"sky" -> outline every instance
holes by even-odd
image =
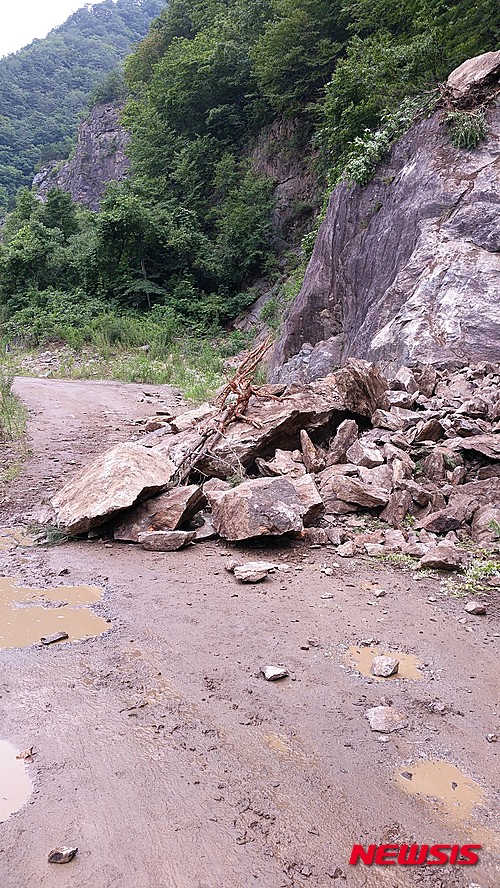
[[[51,30],[65,21],[71,13],[85,4],[86,0],[0,0],[0,56],[16,51],[30,43],[34,38],[42,38]]]

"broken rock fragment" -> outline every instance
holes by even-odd
[[[375,365],[366,361],[350,358],[344,367],[332,374],[337,389],[343,398],[347,410],[365,417],[369,417],[379,408],[383,408],[388,405],[386,394],[388,387],[387,380]]]
[[[206,499],[201,489],[196,484],[178,487],[134,507],[118,525],[115,529],[113,535],[116,540],[137,542],[139,534],[159,530],[175,530],[182,524],[189,521],[206,504]]]
[[[475,601],[471,601],[466,604],[464,609],[468,613],[472,615],[484,615],[487,613],[487,609],[485,605],[481,603]]]
[[[309,474],[315,474],[320,471],[325,467],[325,461],[324,459],[317,450],[313,442],[304,428],[300,432],[300,442],[303,462],[306,469]]]
[[[235,565],[232,570],[234,577],[244,583],[257,583],[263,580],[268,576],[269,572],[277,569],[278,565],[270,562],[260,561],[248,562],[241,565]]]
[[[338,427],[335,436],[331,442],[326,460],[327,467],[340,463],[346,462],[346,453],[350,446],[357,440],[358,434],[358,427],[356,422],[351,419],[345,419]]]
[[[138,536],[138,541],[144,550],[164,552],[178,550],[194,540],[196,536],[196,531],[150,531],[152,532],[140,533]]]
[[[441,570],[448,571],[459,570],[462,566],[464,555],[451,546],[444,544],[439,544],[429,549],[427,553],[420,559],[419,566],[422,569]]]
[[[111,448],[78,472],[51,500],[56,525],[71,535],[79,534],[104,523],[119,512],[164,489],[173,478],[176,468],[170,460],[160,453],[133,443],[122,443]]]
[[[305,526],[308,526],[321,516],[325,509],[321,496],[311,475],[306,474],[292,481],[293,486],[302,505],[302,519]]]
[[[257,458],[256,463],[261,474],[265,476],[275,476],[286,475],[295,478],[305,474],[306,468],[303,463],[301,454],[297,451],[285,451],[278,448],[275,453],[274,457],[270,460],[266,460],[261,458]]]
[[[266,681],[273,681],[281,679],[287,677],[289,674],[287,669],[283,667],[271,665],[261,667],[261,671],[263,674]]]
[[[404,716],[390,706],[383,706],[371,707],[366,713],[366,717],[368,720],[372,731],[384,733],[390,733],[402,729],[407,724]]]
[[[63,864],[70,862],[74,858],[77,853],[78,849],[77,847],[63,847],[54,848],[48,855],[48,863]]]
[[[379,449],[375,444],[361,440],[356,440],[349,448],[346,453],[347,462],[368,468],[378,467],[384,463],[384,458]]]
[[[373,658],[370,671],[375,677],[389,677],[397,673],[399,668],[399,661],[395,658],[383,655],[380,655]]]

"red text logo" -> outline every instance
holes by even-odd
[[[433,866],[455,865],[468,866],[477,864],[479,859],[477,851],[481,850],[482,845],[458,845],[436,844],[432,845],[424,844],[402,845],[390,844],[378,845],[372,844],[365,849],[362,845],[358,844],[353,846],[349,863],[354,866],[360,863],[367,865]]]

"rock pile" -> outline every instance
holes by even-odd
[[[419,560],[421,566],[453,570],[463,564],[463,551],[454,545],[463,534],[482,545],[495,545],[500,539],[500,366],[484,363],[454,371],[425,366],[401,369],[388,381],[373,364],[352,359],[344,368],[309,384],[262,386],[252,398],[244,415],[221,429],[216,408],[208,404],[177,417],[162,418],[163,425],[133,444],[117,446],[82,470],[53,498],[54,522],[72,535],[107,523],[117,540],[139,542],[151,549],[169,549],[216,534],[230,541],[287,534],[304,535],[313,543],[335,544],[339,555],[401,553]],[[366,533],[355,533],[359,511],[380,519],[379,528]]]

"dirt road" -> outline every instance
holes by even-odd
[[[239,585],[223,566],[236,549],[217,541],[166,554],[147,553],[131,545],[95,540],[46,548],[18,546],[0,553],[1,573],[23,586],[56,587],[81,584],[104,588],[104,596],[91,610],[111,621],[99,637],[53,645],[0,650],[0,738],[21,750],[34,747],[34,762],[25,766],[35,786],[27,802],[0,826],[0,884],[6,888],[286,888],[449,886],[491,888],[499,883],[500,822],[498,816],[498,745],[485,737],[498,733],[498,626],[491,609],[486,617],[464,617],[463,600],[444,596],[438,581],[366,559],[339,559],[333,549],[283,542],[237,549],[239,555],[264,556],[291,567],[256,586]],[[18,379],[15,388],[28,406],[32,455],[3,503],[2,527],[25,524],[40,501],[102,446],[129,437],[135,428],[129,421],[179,403],[174,392],[147,387]],[[474,867],[349,867],[353,843],[482,844],[479,864]],[[347,649],[371,638],[385,651],[403,651],[418,658],[420,677],[378,680],[358,672]],[[406,717],[407,727],[388,736],[372,732],[364,713],[386,697]],[[417,791],[419,763],[434,760],[457,767],[436,783],[435,795],[450,795],[449,803]],[[57,845],[78,845],[78,856],[64,867],[47,864],[47,853]],[[291,677],[277,683],[265,682],[258,669],[265,664],[286,664]],[[331,576],[320,571],[325,564],[334,568]]]

